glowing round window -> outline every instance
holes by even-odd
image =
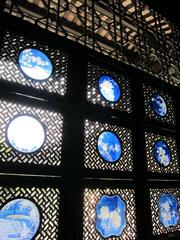
[[[165,167],[169,165],[172,160],[171,157],[171,153],[169,148],[166,142],[161,140],[158,140],[154,145],[154,156],[157,163],[161,166]]]
[[[22,115],[22,116],[15,117],[10,123],[8,126],[7,131],[7,138],[10,145],[16,150],[23,153],[31,153],[36,151],[40,149],[43,144],[45,140],[45,131],[41,123],[35,118],[31,116],[26,115]]]
[[[97,144],[98,150],[102,158],[106,161],[111,163],[115,162],[120,159],[120,158],[122,154],[122,146],[119,138],[113,132],[107,131],[105,131],[101,133],[98,138],[98,142]]]
[[[27,199],[19,198],[20,199],[15,199],[8,202],[5,205],[0,211],[0,227],[1,239],[8,240],[9,239],[29,240],[33,239],[39,228],[40,222],[40,214],[38,209],[36,205],[31,201]]]
[[[40,81],[45,80],[51,76],[53,69],[52,63],[51,62],[49,58],[41,51],[36,49],[30,48],[24,50],[20,53],[18,61],[19,61],[19,65],[24,74],[33,79],[36,80]]]
[[[98,83],[99,89],[100,92],[103,97],[107,100],[111,102],[117,102],[119,99],[121,95],[120,87],[119,86],[115,80],[111,77],[107,75],[102,75],[99,79]]]
[[[165,116],[167,113],[167,106],[165,100],[158,94],[154,94],[151,99],[151,102],[153,110],[161,117]]]

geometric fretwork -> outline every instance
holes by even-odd
[[[174,107],[173,103],[173,99],[171,95],[162,91],[158,89],[153,88],[149,86],[144,85],[143,87],[144,89],[144,99],[145,113],[146,117],[150,118],[151,119],[156,120],[170,124],[175,125],[176,119],[175,121]],[[163,116],[162,117],[156,114],[152,107],[151,103],[151,99],[153,95],[154,94],[159,94],[164,100],[166,104],[167,108],[167,113]]]
[[[105,68],[89,63],[88,64],[88,74],[87,79],[88,77],[87,94],[87,99],[89,102],[114,109],[116,109],[130,113],[132,111],[131,106],[131,94],[130,90],[129,81],[127,77],[123,77],[123,76],[115,72],[112,72]],[[120,87],[121,95],[119,101],[115,103],[107,101],[102,97],[98,90],[98,79],[102,74],[107,74],[114,78]]]
[[[177,188],[167,188],[162,189],[158,188],[159,189],[150,189],[151,210],[151,211],[153,236],[154,235],[158,235],[167,233],[171,232],[175,232],[179,231],[180,227],[180,217],[179,219],[176,226],[174,226],[164,227],[162,223],[160,222],[159,215],[158,200],[160,195],[163,194],[169,194],[167,193],[173,194],[176,199],[177,199],[179,212],[180,210],[180,190]]]
[[[116,125],[112,125],[105,123],[95,122],[87,120],[85,120],[85,124],[84,137],[85,137],[84,144],[84,166],[87,168],[94,169],[111,170],[128,171],[132,171],[133,169],[133,163],[132,142],[132,138],[130,129],[122,127],[120,127]],[[118,161],[114,163],[109,163],[103,160],[97,150],[97,143],[99,134],[103,131],[110,131],[115,132],[120,139],[122,144],[122,155],[119,161]]]
[[[1,209],[3,205],[14,199],[21,198],[26,198],[33,201],[37,206],[39,209],[41,220],[39,229],[37,234],[35,238],[32,239],[39,240],[58,240],[59,226],[58,227],[59,221],[59,215],[60,217],[59,209],[60,193],[59,189],[56,188],[46,187],[41,188],[37,187],[0,187],[0,209]]]
[[[178,155],[177,150],[176,141],[174,138],[160,135],[145,132],[146,149],[147,167],[149,172],[166,173],[180,173],[180,169]],[[170,150],[171,156],[171,161],[168,166],[164,167],[160,166],[156,161],[154,155],[154,144],[159,140],[165,141],[168,146]]]
[[[30,87],[37,89],[43,90],[50,93],[55,93],[59,95],[64,96],[66,92],[67,80],[67,71],[68,59],[66,54],[58,49],[54,49],[46,45],[43,45],[34,40],[28,39],[24,36],[7,31],[4,37],[1,51],[0,62],[0,78],[6,81],[17,83],[17,84]],[[29,78],[23,74],[18,65],[18,57],[21,51],[27,48],[36,48],[45,52],[50,58],[52,62],[53,66],[53,72],[49,79],[45,81],[34,81]]]
[[[63,119],[62,115],[58,112],[47,110],[43,108],[39,108],[32,105],[16,103],[8,100],[1,99],[0,102],[0,161],[4,162],[28,164],[44,165],[59,166],[61,162],[62,137],[62,129]],[[11,148],[7,143],[6,134],[6,130],[8,125],[12,118],[13,118],[21,114],[27,114],[35,117],[39,119],[44,126],[45,127],[46,137],[45,141],[40,150],[34,153],[27,154],[19,153]]]
[[[83,240],[101,240],[102,238],[100,234],[96,229],[95,224],[96,226],[96,205],[100,199],[102,195],[120,195],[121,199],[125,202],[126,206],[126,226],[122,233],[119,237],[110,237],[105,239],[111,240],[136,239],[136,220],[135,213],[136,215],[135,201],[134,190],[132,189],[107,188],[102,189],[100,188],[91,189],[89,188],[85,188],[84,192],[83,213]]]

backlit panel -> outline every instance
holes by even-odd
[[[84,191],[83,213],[83,240],[98,240],[102,239],[102,238],[101,234],[97,231],[96,226],[96,212],[97,204],[100,200],[103,195],[110,196],[116,195],[120,196],[123,201],[125,202],[126,206],[126,226],[122,232],[120,236],[105,238],[109,240],[127,239],[131,236],[130,240],[131,239],[136,239],[136,220],[135,213],[136,215],[134,190],[132,189],[116,189],[108,188],[102,189],[98,188],[94,189],[86,188]]]
[[[151,119],[156,120],[170,124],[175,125],[175,118],[173,102],[172,96],[158,89],[151,88],[150,86],[145,86],[144,84],[144,99],[145,113],[146,117],[150,118]],[[154,111],[151,100],[154,95],[154,94],[158,94],[162,97],[166,104],[167,108],[167,113],[163,116],[158,115],[157,112]]]
[[[158,205],[160,197],[163,194],[171,194],[177,199],[178,207],[177,211],[180,215],[180,193],[179,189],[175,188],[168,188],[166,189],[150,189],[151,210],[152,225],[153,229],[153,235],[158,235],[167,233],[171,232],[175,232],[179,231],[180,225],[180,219],[173,223],[177,226],[170,225],[166,227],[167,226],[163,224],[162,219],[160,219],[159,204]],[[169,204],[166,204],[167,208],[164,209],[168,211],[166,212],[164,212],[165,222],[169,222],[167,220],[169,219],[170,221],[170,217],[173,217],[173,213],[171,214],[168,213],[169,208]]]
[[[146,132],[145,135],[146,147],[146,151],[147,165],[148,171],[152,172],[163,173],[179,173],[180,171],[179,161],[177,151],[176,140],[173,138]],[[167,144],[169,148],[171,154],[171,158],[172,160],[168,166],[164,167],[160,166],[155,159],[154,150],[154,144],[160,140],[165,141]]]
[[[4,162],[17,163],[15,162],[27,164],[46,165],[59,166],[61,162],[62,136],[62,129],[63,119],[62,115],[58,112],[48,110],[41,108],[36,108],[38,107],[23,104],[15,103],[11,101],[1,99],[0,102],[0,153],[1,159],[0,161]],[[46,137],[45,141],[42,146],[37,152],[28,154],[18,153],[16,150],[12,149],[8,143],[6,133],[8,125],[14,117],[25,114],[32,116],[40,120],[43,125],[45,129],[45,133]]]
[[[64,96],[66,92],[67,80],[67,73],[68,59],[66,54],[58,49],[54,49],[46,45],[41,44],[36,41],[31,40],[21,35],[15,34],[11,32],[7,31],[3,41],[1,52],[0,61],[0,78],[7,81],[17,83],[24,86],[33,87],[37,89],[43,90],[50,93],[55,93],[59,95]],[[30,79],[26,74],[25,76],[19,66],[18,59],[19,59],[19,55],[24,49],[28,49],[33,48],[38,49],[44,52],[48,56],[51,61],[53,66],[53,70],[51,76],[45,81],[37,81]]]
[[[31,200],[38,207],[40,214],[40,227],[38,230],[37,235],[32,239],[39,240],[58,240],[59,225],[59,215],[60,217],[59,209],[60,193],[59,189],[56,188],[46,187],[41,188],[37,187],[0,187],[0,209],[10,201],[14,199],[21,198],[23,198]],[[0,230],[1,228],[1,224],[3,224],[0,217]]]
[[[133,165],[132,146],[131,148],[132,142],[131,132],[129,129],[121,127],[114,125],[86,120],[85,123],[85,128],[84,132],[85,136],[84,145],[84,165],[86,168],[95,169],[110,170],[131,171],[133,170]],[[104,131],[110,131],[114,132],[118,136],[121,141],[122,147],[122,154],[120,159],[116,162],[112,163],[108,163],[108,162],[103,160],[102,156],[98,153],[97,144],[99,135]]]
[[[118,73],[110,71],[107,69],[90,63],[88,64],[87,89],[87,100],[92,103],[94,104],[98,104],[104,107],[108,107],[114,109],[116,109],[130,113],[132,111],[131,106],[131,95],[130,91],[129,80],[125,77],[123,76]],[[115,102],[115,103],[108,101],[104,98],[103,97],[98,90],[98,81],[100,76],[105,74],[110,76],[116,81],[119,86],[121,90],[121,95],[119,101]]]

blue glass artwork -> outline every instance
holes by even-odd
[[[154,156],[157,163],[162,166],[165,167],[169,165],[172,159],[171,160],[171,155],[170,150],[166,142],[161,140],[160,140],[156,141],[156,142],[154,146]]]
[[[169,193],[167,194],[161,194],[159,198],[158,204],[159,210],[159,217],[160,221],[163,225],[163,226],[167,228],[168,227],[175,226],[178,224],[179,218],[179,211],[178,202],[176,198],[173,194]]]
[[[0,211],[0,239],[5,240],[30,240],[34,237],[38,230],[40,223],[40,214],[38,209],[35,204],[31,201],[27,199],[20,198],[11,201],[6,204]]]
[[[31,153],[37,151],[43,144],[45,140],[45,131],[41,123],[35,118],[31,116],[25,115],[20,115],[22,116],[15,117],[10,123],[7,128],[7,138],[10,145],[15,149],[20,152],[25,153]]]
[[[102,158],[106,161],[111,163],[115,162],[120,159],[120,158],[122,154],[122,146],[120,141],[118,137],[112,132],[108,131],[104,131],[99,135],[97,144],[98,150]]]
[[[29,77],[35,80],[36,80],[40,81],[45,80],[51,76],[53,69],[52,63],[51,62],[49,58],[41,51],[36,49],[30,48],[24,50],[20,53],[18,61],[19,61],[19,65],[22,71]]]
[[[167,106],[165,100],[158,94],[154,94],[151,99],[151,102],[153,109],[157,114],[158,115],[161,117],[165,116],[167,113]]]
[[[99,90],[103,97],[107,100],[111,102],[117,102],[119,99],[121,95],[120,87],[119,86],[115,80],[109,76],[107,75],[102,75],[99,79],[99,83],[98,81],[99,86]]]
[[[103,195],[99,201],[96,206],[96,227],[97,231],[101,234],[103,238],[106,238],[114,236],[120,236],[125,228],[127,223],[126,222],[126,205],[119,195],[110,196],[106,195]]]

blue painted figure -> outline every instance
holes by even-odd
[[[151,102],[153,110],[161,117],[164,117],[167,113],[167,106],[165,100],[158,94],[154,94],[151,99]]]
[[[120,236],[125,228],[126,228],[126,205],[125,203],[119,195],[110,196],[106,195],[103,195],[99,201],[96,206],[96,228],[103,238],[106,238],[114,236]]]
[[[31,153],[36,151],[40,149],[40,148],[43,144],[45,140],[45,131],[43,127],[39,121],[33,117],[31,116],[26,115],[22,115],[17,117],[16,117],[12,120],[8,126],[7,131],[7,139],[11,146],[20,152],[25,153]]]
[[[19,65],[22,71],[29,77],[35,80],[36,80],[40,81],[45,80],[51,76],[53,68],[52,64],[49,58],[41,51],[36,49],[30,48],[29,48],[22,51],[19,56]]]
[[[39,227],[40,223],[40,214],[38,209],[35,204],[31,201],[27,199],[20,198],[8,202],[0,211],[0,240],[30,240],[33,238],[37,231]]]
[[[98,150],[102,158],[106,161],[111,163],[115,162],[120,159],[120,158],[122,154],[122,146],[120,141],[118,137],[113,132],[107,131],[103,131],[99,136],[97,146],[98,146]]]
[[[117,102],[119,99],[121,95],[121,92],[119,86],[115,80],[109,76],[107,75],[102,75],[99,79],[98,86],[99,84],[99,90],[103,97],[107,100],[111,102]]]
[[[159,210],[159,217],[160,221],[163,225],[163,226],[167,228],[172,226],[176,226],[178,224],[179,218],[179,211],[178,202],[176,198],[173,194],[169,193],[167,194],[161,194],[159,198],[158,204]]]
[[[154,154],[156,162],[161,166],[165,167],[169,165],[171,161],[172,161],[171,156],[170,150],[166,142],[161,140],[160,140],[156,141],[156,142],[154,146]]]

